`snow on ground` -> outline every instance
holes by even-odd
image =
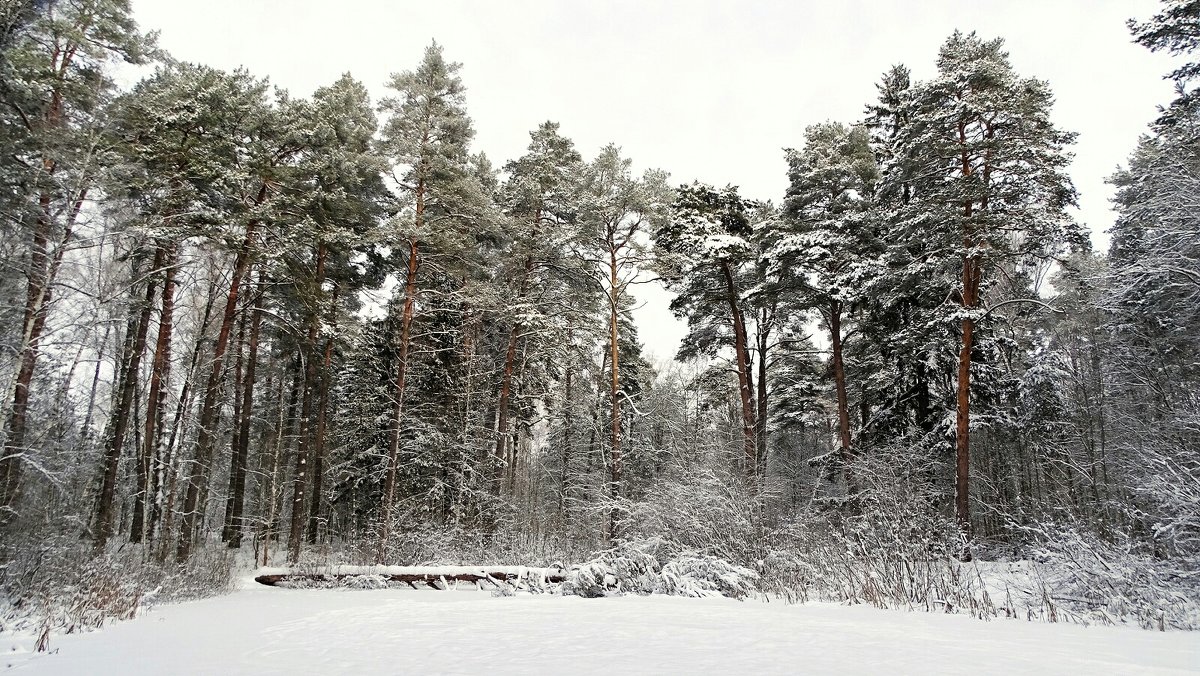
[[[521,594],[505,598],[474,590],[421,590],[283,589],[251,584],[228,596],[155,608],[133,621],[117,623],[100,632],[52,638],[50,654],[29,653],[32,637],[0,636],[0,648],[11,650],[0,663],[18,674],[431,674],[793,673],[984,674],[1163,674],[1200,673],[1200,633],[1154,632],[1125,628],[1030,623],[1018,620],[981,621],[962,616],[830,605],[665,597],[584,598]]]
[[[472,575],[488,576],[488,573],[504,574],[521,578],[528,576],[534,579],[538,579],[554,573],[562,574],[561,568],[492,565],[486,566],[415,566],[377,565],[365,566],[343,565],[313,566],[309,571],[301,567],[260,567],[254,572],[254,576],[285,575],[292,573],[302,573],[336,575],[418,575],[439,576]]]

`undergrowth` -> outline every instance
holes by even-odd
[[[112,620],[132,619],[141,609],[157,603],[181,601],[221,594],[230,590],[233,555],[223,548],[201,548],[196,551],[185,566],[156,564],[140,546],[127,545],[96,556],[89,544],[68,536],[36,542],[9,546],[4,554],[5,565],[0,571],[0,632],[33,633],[37,638],[35,649],[45,651],[52,636],[99,629]]]

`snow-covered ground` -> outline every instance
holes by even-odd
[[[0,664],[22,674],[411,674],[448,673],[480,674],[761,673],[849,674],[1153,674],[1200,673],[1200,634],[998,620],[986,622],[959,616],[819,604],[793,605],[713,598],[631,597],[593,599],[525,594],[506,598],[468,589],[445,591],[422,590],[280,589],[250,583],[232,595],[190,603],[162,606],[100,632],[52,638],[50,654],[29,653],[32,637],[0,636],[8,655]]]

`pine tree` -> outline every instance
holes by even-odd
[[[734,367],[737,376],[743,438],[744,465],[750,474],[756,472],[759,430],[753,381],[746,286],[753,284],[755,246],[751,215],[757,205],[740,197],[736,188],[731,186],[719,191],[707,185],[694,183],[677,189],[671,220],[654,232],[658,268],[676,295],[670,307],[677,315],[688,320],[689,336],[684,340],[695,348],[684,354],[714,353],[727,346],[732,346]]]
[[[1045,82],[1019,76],[1011,67],[1001,39],[984,41],[975,34],[954,33],[940,49],[936,78],[916,85],[911,96],[910,122],[896,142],[902,156],[912,163],[913,195],[907,227],[902,232],[905,242],[924,242],[918,264],[946,280],[956,266],[958,279],[952,288],[960,306],[949,316],[961,325],[956,392],[956,518],[965,532],[970,526],[969,476],[970,472],[971,378],[976,326],[990,314],[985,302],[989,273],[997,272],[1003,263],[1033,261],[1055,256],[1064,244],[1082,242],[1082,233],[1066,214],[1076,195],[1064,171],[1071,157],[1066,149],[1075,135],[1058,130],[1049,119],[1053,97]]]
[[[834,122],[807,128],[802,151],[787,151],[790,183],[785,204],[783,230],[766,254],[788,287],[800,296],[799,305],[816,308],[829,332],[832,370],[835,387],[840,455],[845,468],[848,490],[853,490],[849,466],[852,455],[849,399],[843,348],[845,333],[843,325],[873,283],[879,247],[872,212],[874,190],[879,171],[864,128],[849,128]]]
[[[388,85],[398,95],[384,100],[380,109],[389,114],[382,131],[381,149],[399,169],[398,179],[403,209],[395,221],[394,252],[404,258],[397,357],[382,509],[382,544],[388,539],[392,507],[396,497],[396,485],[413,330],[422,258],[429,248],[443,247],[456,248],[456,226],[466,214],[476,210],[483,195],[470,172],[468,146],[474,133],[465,110],[464,87],[457,72],[462,65],[444,60],[441,46],[432,43],[417,69],[393,75]]]
[[[187,480],[176,550],[177,560],[187,560],[196,539],[203,532],[203,520],[213,477],[222,410],[226,362],[238,315],[264,242],[276,236],[271,230],[281,221],[281,189],[288,172],[287,168],[300,149],[280,108],[272,107],[266,96],[266,84],[241,71],[231,74],[221,74],[215,79],[226,95],[213,103],[222,123],[212,135],[217,141],[223,166],[241,169],[223,175],[215,193],[221,211],[224,228],[217,231],[217,243],[232,256],[229,266],[229,280],[212,350],[208,373],[201,396],[191,468]],[[240,350],[240,344],[234,340],[235,354]]]
[[[864,396],[873,402],[873,412],[860,433],[884,438],[907,437],[908,444],[923,447],[923,452],[940,457],[943,435],[939,424],[951,402],[943,402],[935,384],[943,373],[954,374],[955,338],[937,319],[946,292],[940,279],[915,265],[924,255],[924,241],[906,239],[904,232],[915,228],[926,215],[913,200],[914,167],[912,154],[918,149],[900,143],[911,133],[913,84],[909,70],[900,64],[886,71],[878,84],[878,100],[867,107],[864,125],[870,130],[880,172],[875,197],[878,219],[879,240],[886,245],[859,323],[863,336],[859,359],[863,376]]]
[[[237,118],[245,112],[234,105],[239,80],[208,68],[180,64],[159,71],[115,103],[113,143],[120,159],[106,177],[109,194],[130,204],[139,216],[130,229],[148,239],[145,255],[154,257],[146,276],[147,299],[142,303],[144,320],[137,323],[137,333],[146,331],[155,285],[161,281],[159,317],[146,411],[145,436],[136,454],[138,483],[135,493],[131,538],[140,541],[146,528],[146,499],[151,493],[151,471],[160,453],[169,375],[176,282],[181,246],[190,237],[217,238],[227,202],[213,196],[232,190],[225,163],[237,156],[232,136],[219,136],[211,130],[235,128]],[[110,533],[117,464],[128,416],[132,415],[135,385],[133,377],[124,378],[120,404],[115,408],[98,505],[96,543],[101,547]],[[127,372],[136,376],[145,340],[141,338],[127,361]]]
[[[1164,9],[1142,24],[1131,18],[1127,23],[1135,42],[1153,51],[1163,51],[1175,56],[1194,53],[1200,45],[1200,0],[1163,0]],[[1159,122],[1168,126],[1173,124],[1182,117],[1184,122],[1189,115],[1194,115],[1198,91],[1193,85],[1193,81],[1200,75],[1200,62],[1188,61],[1165,76],[1175,82],[1178,97],[1165,111]]]
[[[326,442],[333,361],[339,321],[344,307],[354,307],[364,279],[350,259],[365,248],[364,238],[373,231],[389,206],[390,196],[381,178],[386,163],[374,152],[373,138],[378,125],[365,87],[347,74],[331,85],[317,89],[310,101],[294,101],[291,114],[299,151],[285,186],[290,220],[275,245],[282,265],[277,277],[292,280],[289,303],[294,303],[306,320],[300,347],[305,363],[301,400],[301,433],[295,461],[289,543],[289,558],[297,560],[306,529],[309,541],[315,543],[322,509]],[[245,489],[249,417],[239,421],[246,433],[236,434],[226,520],[226,537],[233,545],[240,530],[242,493]],[[253,400],[253,382],[247,381],[244,409],[247,416]]]
[[[592,261],[594,278],[606,297],[608,308],[609,496],[613,503],[606,531],[606,539],[616,538],[617,512],[615,501],[619,498],[622,472],[621,356],[619,346],[621,342],[619,326],[623,303],[631,285],[638,280],[641,267],[648,267],[652,261],[644,239],[667,215],[671,191],[666,185],[666,175],[659,171],[648,171],[641,179],[633,177],[630,160],[621,157],[618,147],[609,144],[585,169],[580,198],[580,223],[589,241],[584,255]]]
[[[138,31],[126,0],[90,0],[50,5],[30,19],[27,27],[11,36],[12,43],[4,50],[6,115],[15,112],[15,134],[6,140],[6,157],[17,161],[5,167],[23,175],[8,180],[16,190],[12,223],[23,243],[19,267],[26,280],[17,351],[20,355],[5,423],[5,441],[0,457],[0,524],[11,516],[19,490],[25,454],[31,388],[57,276],[67,250],[73,245],[80,212],[95,188],[99,166],[95,151],[114,84],[106,69],[113,61],[144,62],[153,44]]]
[[[511,316],[503,359],[497,403],[497,424],[494,460],[498,467],[508,462],[512,436],[509,420],[519,340],[539,352],[555,350],[555,339],[565,336],[552,328],[553,317],[562,312],[564,297],[573,280],[586,274],[568,254],[579,245],[580,234],[575,221],[576,201],[582,161],[572,142],[559,134],[557,123],[546,122],[533,131],[527,154],[505,166],[509,177],[502,190],[502,199],[512,220],[509,234],[511,241],[502,274],[507,274],[515,291],[508,306]]]

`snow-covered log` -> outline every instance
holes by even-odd
[[[384,581],[406,583],[416,588],[417,582],[436,589],[444,589],[449,581],[477,583],[485,581],[493,583],[502,582],[530,583],[539,586],[548,583],[561,583],[565,578],[565,571],[558,567],[542,568],[533,568],[521,566],[331,566],[327,567],[285,568],[262,568],[257,571],[254,580],[261,584],[272,586],[294,582],[326,582],[347,580],[354,578],[373,577]]]

